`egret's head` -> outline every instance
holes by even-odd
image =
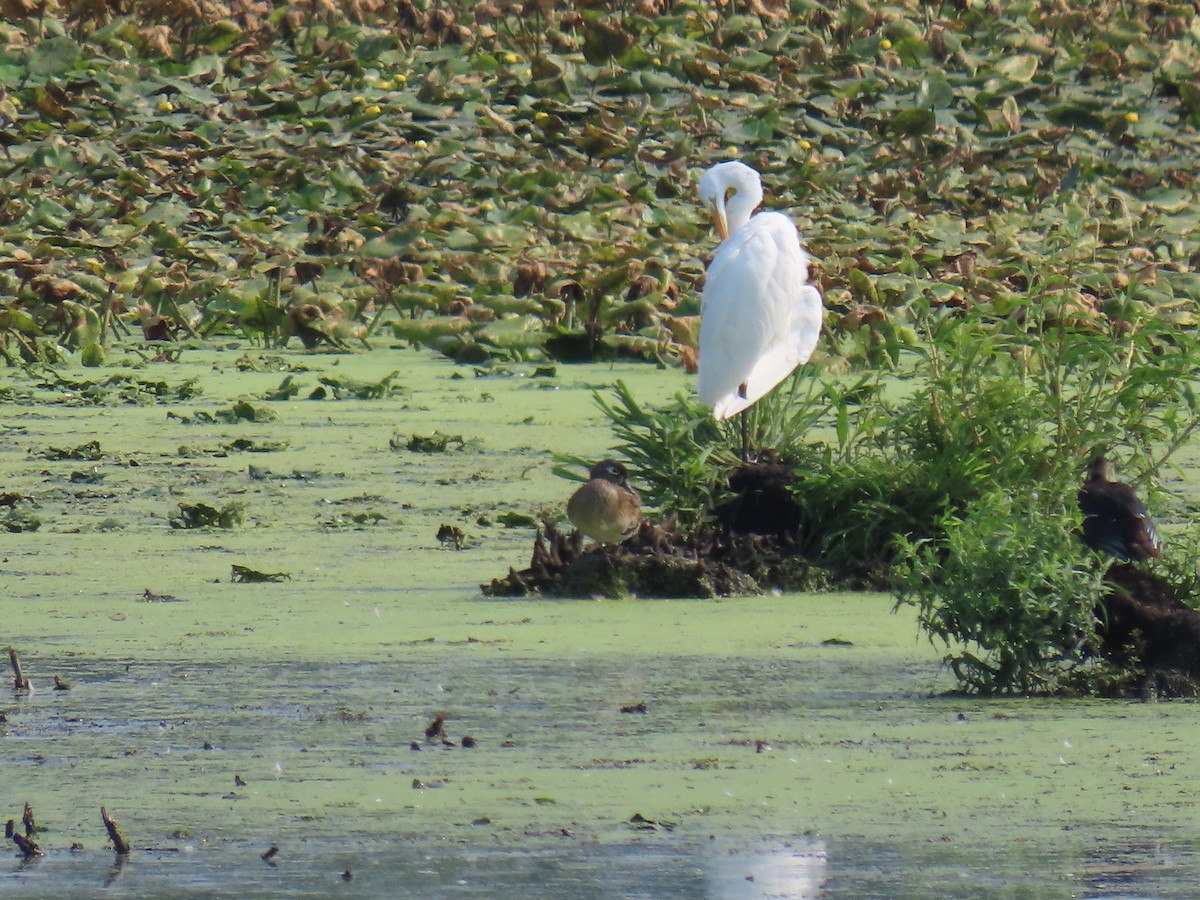
[[[731,165],[742,165],[739,163],[720,163],[706,171],[700,180],[699,193],[706,213],[722,242],[728,238],[729,231],[725,208],[733,187],[728,181],[723,167]]]
[[[738,161],[726,161],[713,166],[705,172],[700,181],[699,191],[701,200],[710,216],[721,240],[727,239],[730,233],[743,225],[762,199],[761,181],[757,172],[752,168]]]

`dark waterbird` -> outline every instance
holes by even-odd
[[[1084,542],[1089,546],[1125,561],[1143,561],[1161,556],[1161,542],[1154,524],[1145,506],[1130,486],[1114,480],[1112,464],[1103,456],[1099,456],[1090,465],[1083,485],[1078,495],[1078,505],[1084,516],[1082,529]]]

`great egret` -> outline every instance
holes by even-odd
[[[606,459],[594,465],[589,472],[589,481],[572,495],[567,504],[567,517],[582,533],[602,543],[618,543],[630,535],[638,526],[641,520],[640,495],[628,483],[626,469],[621,463]]]
[[[1084,515],[1083,528],[1083,540],[1091,548],[1104,551],[1122,560],[1143,561],[1161,556],[1161,541],[1148,511],[1131,487],[1113,480],[1112,464],[1103,456],[1099,456],[1089,466],[1087,476],[1078,496],[1078,505]]]
[[[719,421],[741,412],[744,462],[749,453],[745,409],[761,398],[810,357],[817,343],[824,318],[820,291],[807,283],[809,261],[792,220],[782,213],[766,212],[750,217],[764,196],[758,172],[741,162],[729,161],[713,165],[700,179],[700,198],[712,216],[721,241],[708,270],[702,297],[697,390],[700,399]]]

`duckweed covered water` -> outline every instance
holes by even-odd
[[[717,601],[486,600],[476,586],[528,560],[533,530],[501,517],[559,511],[572,486],[551,474],[553,451],[601,457],[611,441],[590,394],[621,376],[647,400],[685,388],[686,375],[639,366],[560,366],[555,377],[533,377],[533,366],[480,373],[413,352],[270,356],[235,348],[185,351],[181,365],[151,364],[127,374],[174,388],[196,378],[199,397],[139,404],[105,403],[114,389],[83,385],[97,372],[70,372],[74,385],[7,372],[0,450],[7,492],[24,496],[41,529],[4,535],[2,640],[17,649],[35,690],[0,694],[0,822],[32,803],[44,857],[0,863],[0,892],[7,896],[424,896],[769,897],[831,894],[889,896],[1186,896],[1195,889],[1198,825],[1191,794],[1199,733],[1193,704],[948,699],[938,651],[919,638],[913,617],[879,594],[782,595]],[[403,391],[381,399],[303,400],[326,377],[376,383],[395,370]],[[244,504],[241,528],[173,529],[180,503]],[[242,399],[277,413],[275,421],[210,424],[199,420]],[[123,861],[106,844],[99,806],[115,816],[136,850]],[[408,438],[435,432],[455,438],[441,454],[408,450]],[[46,459],[48,448],[70,449],[97,440],[99,460]],[[270,584],[232,582],[232,565],[288,576]],[[303,388],[296,400],[262,401],[289,373]],[[462,529],[464,549],[437,540],[442,524]],[[441,713],[447,742],[425,733]]]

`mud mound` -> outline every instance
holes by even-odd
[[[713,529],[687,534],[677,531],[672,522],[654,523],[645,520],[634,535],[619,545],[595,544],[585,549],[579,532],[563,533],[549,520],[537,532],[530,567],[481,586],[484,593],[493,596],[518,596],[541,595],[584,598],[597,596],[686,597],[704,598],[756,594],[775,587],[796,591],[825,586],[824,572],[790,556],[787,540],[763,535],[731,537]]]

